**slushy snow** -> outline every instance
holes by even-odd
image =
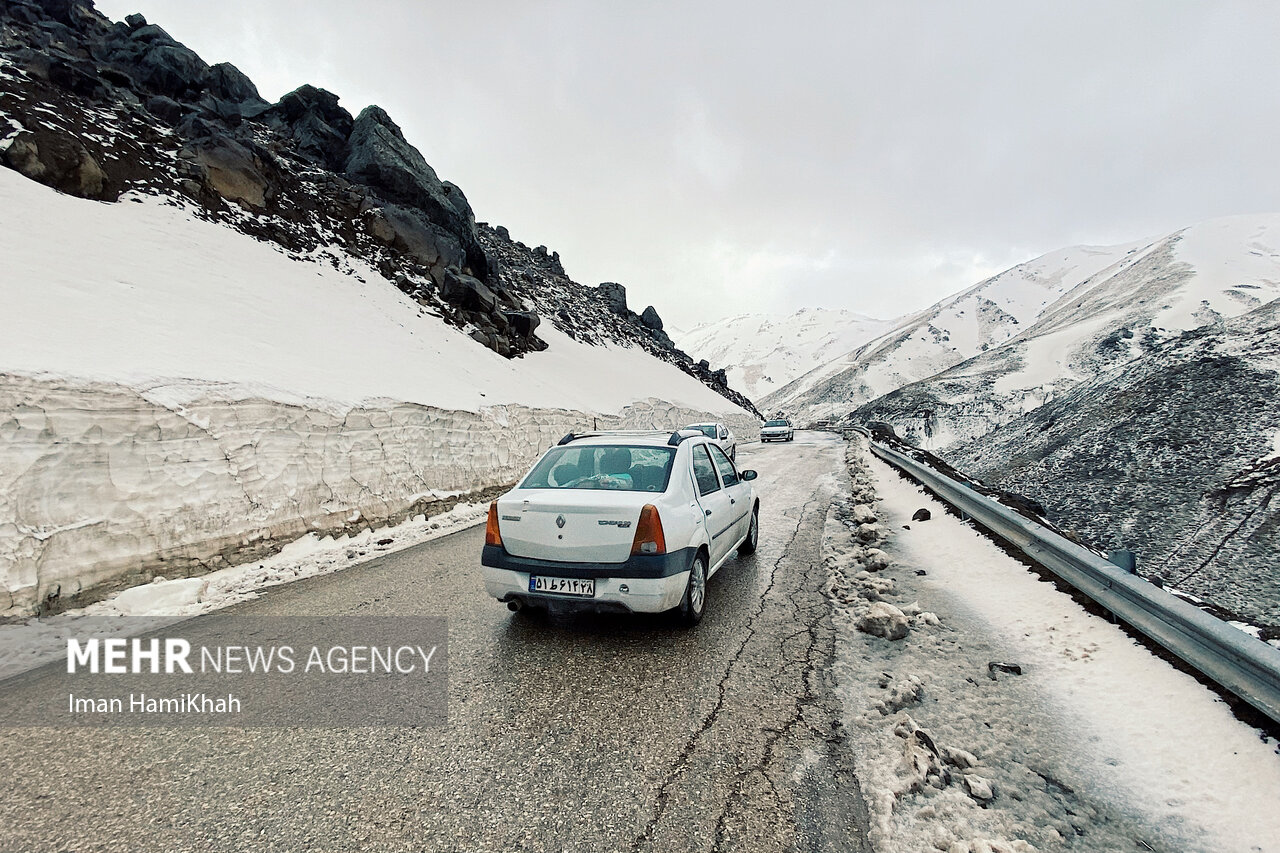
[[[1280,851],[1280,758],[1276,742],[1235,718],[1219,696],[1158,658],[1116,626],[1086,610],[1012,558],[890,467],[870,457],[861,443],[850,454],[852,474],[880,496],[875,509],[888,537],[881,546],[891,565],[855,583],[875,583],[878,596],[899,604],[912,624],[908,638],[893,643],[854,629],[855,616],[866,602],[851,604],[838,669],[873,824],[874,840],[879,851],[1007,849],[1070,850]],[[858,567],[848,554],[859,527],[851,520],[855,536],[836,532],[831,565],[848,574]],[[932,760],[910,733],[923,728],[941,756]],[[939,788],[924,781],[949,775],[952,783]],[[911,520],[918,508],[930,509],[929,521]],[[1022,674],[998,668],[1016,663]]]

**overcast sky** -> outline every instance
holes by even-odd
[[[846,308],[885,318],[920,308],[1013,264],[1067,245],[1123,243],[1226,214],[1280,211],[1280,3],[1258,2],[848,2],[493,0],[97,0],[98,9],[116,19],[138,10],[211,62],[230,61],[251,76],[269,101],[306,82],[332,90],[353,114],[371,102],[385,107],[440,175],[462,187],[480,220],[508,226],[517,240],[559,251],[569,276],[583,283],[621,281],[635,310],[653,303],[667,322],[684,328],[740,312],[789,312],[804,306]]]

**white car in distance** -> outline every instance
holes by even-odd
[[[699,431],[685,430],[674,432],[600,432],[565,436],[557,446],[547,451],[516,487],[491,504],[481,562],[486,591],[514,611],[526,608],[648,612],[674,611],[685,626],[698,624],[706,610],[708,580],[735,552],[743,557],[755,551],[759,533],[759,503],[751,483],[757,472],[738,470],[722,449]]]
[[[700,432],[721,448],[731,459],[736,461],[736,437],[725,423],[698,423],[687,426],[683,430],[695,430]]]
[[[760,431],[760,439],[762,443],[770,441],[792,441],[794,437],[794,429],[789,419],[783,418],[767,420]]]

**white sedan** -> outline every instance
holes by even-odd
[[[783,418],[768,420],[760,430],[760,439],[762,443],[773,441],[794,441],[794,429],[789,419]]]
[[[515,611],[525,608],[609,610],[643,612],[675,611],[683,625],[698,624],[706,609],[707,581],[735,552],[742,557],[755,551],[759,533],[759,504],[750,481],[756,478],[754,470],[739,471],[725,452],[700,432],[684,430],[675,432],[622,432],[571,434],[544,454],[516,487],[490,505],[482,563],[486,591]]]
[[[699,423],[686,426],[684,430],[695,430],[700,432],[721,448],[732,460],[736,460],[736,437],[727,425],[723,423]]]

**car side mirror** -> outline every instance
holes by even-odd
[[[751,469],[747,469],[739,472],[740,479],[744,481],[748,481],[756,479],[758,475],[756,471]]]

